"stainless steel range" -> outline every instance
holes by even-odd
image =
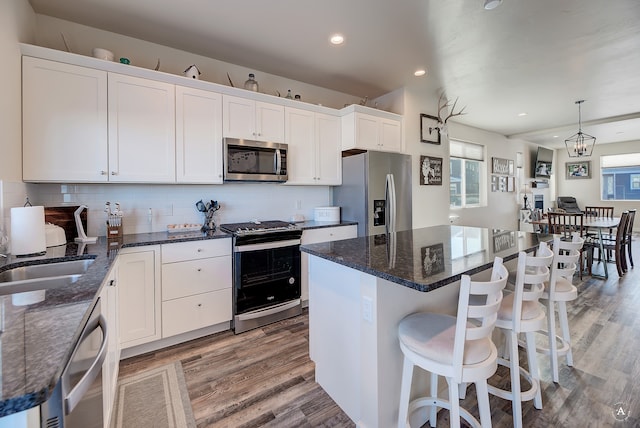
[[[301,271],[299,247],[302,231],[294,225],[281,221],[265,221],[220,225],[221,229],[234,235],[233,273],[234,295],[234,315],[233,326],[235,333],[239,333],[300,314],[302,310],[301,301]]]

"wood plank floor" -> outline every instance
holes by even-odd
[[[198,427],[352,427],[356,426],[314,381],[314,365],[308,357],[308,313],[239,335],[228,331],[122,361],[120,365],[121,376],[174,361],[181,361],[194,414]],[[563,358],[560,363],[560,383],[551,382],[548,357],[538,354],[542,378],[543,410],[536,410],[531,402],[523,403],[524,427],[640,427],[640,285],[640,265],[619,279],[614,265],[610,264],[608,281],[585,277],[579,288],[579,299],[568,304],[570,326],[573,340],[574,367],[567,367]],[[511,402],[490,396],[493,427],[512,427]],[[508,369],[500,367],[489,383],[509,388]],[[474,387],[470,385],[467,397],[460,404],[477,416]],[[620,402],[629,416],[625,421],[617,421],[614,415],[614,405]],[[449,427],[448,412],[440,411],[438,426]],[[640,263],[640,239],[636,236],[634,242],[635,261]]]

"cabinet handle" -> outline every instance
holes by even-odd
[[[107,171],[103,170],[101,170],[100,173],[102,175],[107,175]]]
[[[200,303],[196,305],[199,307],[202,307],[202,304]]]
[[[117,280],[113,279],[111,281],[110,279],[109,286],[116,286],[116,281]]]
[[[116,171],[112,171],[111,174],[113,176],[117,175],[118,173]]]
[[[197,268],[197,272],[201,272],[203,270],[201,268]]]
[[[198,248],[197,251],[199,253],[201,253],[203,250],[204,249]]]

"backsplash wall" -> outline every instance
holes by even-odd
[[[88,206],[88,236],[106,236],[106,225],[105,202],[119,202],[124,213],[123,232],[127,234],[166,231],[168,224],[195,223],[202,224],[205,215],[196,210],[195,203],[201,199],[205,202],[215,200],[221,204],[221,208],[218,212],[221,223],[248,221],[255,219],[262,220],[289,220],[293,214],[302,214],[307,219],[313,219],[313,208],[330,204],[330,186],[289,186],[271,183],[229,183],[222,185],[162,185],[128,184],[26,184],[26,190],[33,205],[58,206],[83,204]]]

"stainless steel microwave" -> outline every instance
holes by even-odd
[[[284,182],[287,180],[287,157],[288,149],[287,144],[280,143],[266,142],[232,138],[224,138],[223,142],[224,148],[224,154],[223,158],[224,166],[224,181],[243,181]]]

